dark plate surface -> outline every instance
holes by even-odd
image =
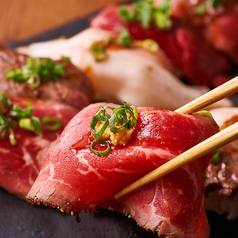
[[[39,207],[34,207],[0,189],[0,237],[7,238],[29,237],[46,238],[69,238],[73,237],[84,238],[145,238],[159,237],[157,235],[143,230],[139,227],[133,219],[130,219],[121,214],[104,210],[101,210],[96,213],[84,213],[80,214],[81,222],[77,223],[75,216],[64,214],[55,209]],[[90,20],[94,14],[93,14],[81,19],[70,23],[62,27],[45,33],[23,42],[7,44],[10,47],[15,47],[30,44],[28,43],[43,41],[57,38],[63,36],[70,37],[86,28]],[[211,228],[211,238],[222,238],[226,237],[233,238],[238,237],[238,231],[237,227],[238,223],[238,219],[230,221],[227,221],[225,216],[219,216],[212,212],[208,212],[208,217]],[[233,95],[232,100],[238,105],[238,97]]]

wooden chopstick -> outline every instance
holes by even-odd
[[[127,186],[113,196],[117,199],[129,193],[169,173],[194,160],[199,158],[208,153],[211,152],[236,139],[238,139],[238,122],[225,129],[211,137],[197,145],[171,160],[156,169],[134,182]],[[238,76],[223,84],[200,97],[178,109],[174,112],[183,113],[192,113],[197,111],[224,98],[232,95],[238,92]]]
[[[202,109],[220,100],[230,96],[238,92],[238,76],[236,76],[236,77],[230,80],[218,87],[212,90],[198,98],[183,106],[176,110],[175,112],[182,113],[192,113]]]
[[[238,121],[236,123],[230,126],[209,138],[188,150],[171,160],[149,173],[138,180],[127,186],[119,192],[114,195],[116,199],[129,193],[140,187],[149,183],[175,170],[186,164],[195,160],[221,147],[238,138]]]

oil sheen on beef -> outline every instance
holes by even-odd
[[[32,203],[55,207],[70,214],[76,214],[82,211],[93,211],[99,208],[103,208],[118,211],[131,216],[141,227],[147,230],[157,231],[159,236],[184,237],[209,237],[209,227],[204,207],[204,195],[203,191],[205,171],[211,157],[211,153],[199,159],[123,197],[118,200],[114,199],[113,195],[127,185],[174,157],[180,154],[218,131],[218,127],[212,118],[204,114],[185,115],[172,112],[164,109],[143,107],[137,108],[139,116],[130,143],[124,147],[115,147],[107,156],[99,156],[93,153],[89,146],[92,139],[89,125],[92,118],[100,105],[117,107],[119,105],[98,103],[90,105],[77,114],[70,122],[62,133],[55,145],[47,157],[39,175],[27,197]]]

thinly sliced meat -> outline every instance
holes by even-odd
[[[206,175],[205,185],[206,197],[206,209],[208,210],[215,211],[219,214],[227,214],[227,219],[233,219],[238,217],[238,205],[237,201],[238,193],[238,139],[218,149],[219,151],[219,159],[215,163],[211,163],[208,167]],[[211,112],[221,129],[225,128],[230,125],[238,121],[238,108],[223,108],[219,110],[211,110]]]
[[[10,68],[14,68],[19,69],[26,64],[27,59],[29,56],[22,54],[18,53],[14,50],[6,48],[0,47],[0,76],[1,92],[3,92],[17,96],[30,98],[35,99],[41,99],[54,100],[59,102],[66,103],[79,109],[83,108],[92,102],[92,87],[91,83],[72,63],[62,60],[56,61],[65,65],[65,71],[61,80],[57,81],[50,81],[44,82],[38,89],[34,89],[27,83],[19,83],[12,80],[8,80],[5,75],[6,71]]]
[[[71,214],[79,213],[84,210],[91,211],[100,208],[104,208],[122,212],[132,217],[143,229],[157,231],[159,236],[184,237],[209,237],[209,227],[204,209],[203,190],[205,171],[211,157],[211,153],[159,179],[152,183],[117,200],[112,196],[129,183],[139,178],[145,174],[217,132],[218,128],[215,122],[208,116],[204,114],[184,115],[162,109],[139,107],[137,123],[129,144],[124,147],[120,146],[113,148],[107,156],[99,156],[93,153],[89,147],[92,140],[90,129],[90,122],[100,105],[116,107],[119,105],[98,103],[91,105],[84,109],[72,119],[60,136],[55,146],[48,155],[46,160],[38,177],[27,197],[30,202],[54,207]]]
[[[230,77],[226,77],[224,74],[230,67],[228,60],[220,53],[213,49],[197,30],[187,24],[182,23],[174,19],[173,26],[170,30],[161,30],[152,25],[146,29],[139,22],[127,23],[121,19],[117,10],[119,6],[111,5],[100,12],[91,23],[91,26],[94,27],[112,31],[118,34],[120,27],[126,28],[135,39],[143,40],[148,38],[153,39],[158,42],[159,46],[163,49],[173,65],[179,69],[183,74],[192,84],[205,85],[212,87],[217,86],[222,81],[230,79]]]
[[[32,132],[24,130],[18,127],[12,127],[17,141],[17,145],[11,145],[7,136],[0,140],[0,187],[20,198],[24,200],[36,178],[40,170],[42,164],[45,158],[44,156],[39,156],[40,151],[58,138],[61,132],[68,122],[78,111],[74,108],[67,105],[50,101],[36,100],[11,96],[8,95],[14,105],[16,104],[24,108],[27,106],[22,103],[28,102],[33,105],[33,115],[41,119],[45,117],[55,117],[61,120],[63,126],[54,131],[49,130],[42,126],[43,131],[38,136]]]
[[[238,24],[237,25],[238,19],[238,5],[237,1],[233,1],[236,3],[232,3],[228,5],[227,6],[222,14],[215,18],[214,18],[212,22],[205,27],[205,34],[210,43],[216,48],[221,51],[222,51],[228,55],[233,62],[237,65],[238,63]]]
[[[123,103],[123,101],[138,106],[151,106],[164,108],[174,110],[200,96],[209,90],[207,87],[198,87],[185,85],[176,77],[170,72],[171,68],[170,64],[161,49],[156,53],[151,53],[139,48],[108,47],[106,53],[108,59],[100,63],[96,62],[90,50],[90,46],[96,41],[105,40],[114,35],[111,32],[103,30],[90,28],[68,39],[61,39],[50,41],[35,43],[25,47],[21,47],[17,49],[20,52],[37,57],[49,57],[53,59],[59,59],[62,55],[69,56],[74,64],[92,81],[94,89],[94,99],[97,101],[107,101],[119,103]],[[212,107],[231,106],[231,102],[226,99],[212,105]]]
[[[238,65],[238,40],[237,42],[238,34],[238,27],[237,23],[238,19],[238,1],[221,1],[221,5],[215,8],[211,6],[211,1],[201,0],[197,1],[177,0],[172,0],[171,3],[172,12],[171,13],[173,17],[177,20],[184,22],[188,25],[195,27],[196,30],[201,32],[212,46],[218,50],[223,52],[232,60]],[[198,7],[204,7],[204,13],[198,13],[197,11]],[[159,4],[164,1],[158,0]]]

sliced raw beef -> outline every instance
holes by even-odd
[[[227,214],[227,219],[233,219],[238,217],[238,152],[238,139],[218,149],[219,151],[219,156],[216,162],[210,164],[207,171],[206,176],[205,184],[206,200],[206,209],[217,212],[219,214]],[[223,129],[232,124],[238,121],[238,108],[234,107],[235,108],[222,108],[219,110],[211,110],[211,112],[221,129]]]
[[[188,25],[194,27],[203,34],[210,44],[212,44],[216,49],[225,53],[238,65],[238,23],[238,1],[217,1],[218,4],[216,7],[212,7],[211,3],[212,1],[202,0],[197,1],[179,0],[172,0],[171,3],[172,12],[171,13],[176,20],[185,22]],[[201,6],[204,9],[203,12],[198,12],[199,7],[201,10]],[[161,1],[159,0],[157,4],[161,4]],[[216,1],[213,1],[215,4]]]
[[[55,117],[61,120],[62,126],[58,129],[53,131],[49,130],[42,126],[42,132],[37,135],[30,131],[25,130],[18,127],[12,127],[17,143],[16,145],[12,145],[9,140],[9,135],[0,140],[0,187],[22,199],[25,199],[25,197],[29,191],[39,172],[45,156],[40,156],[40,151],[57,139],[63,129],[68,122],[78,111],[74,108],[67,105],[50,101],[36,100],[11,96],[7,96],[12,100],[12,104],[16,104],[23,108],[28,107],[23,103],[26,102],[33,104],[33,111],[32,115],[41,119],[45,117]]]
[[[129,143],[125,146],[112,147],[111,152],[103,157],[93,153],[89,147],[92,140],[90,128],[90,122],[100,106],[107,106],[118,107],[118,105],[98,103],[87,107],[77,114],[69,123],[57,141],[55,146],[48,155],[37,179],[26,198],[33,203],[54,207],[71,214],[76,214],[82,211],[93,211],[99,208],[103,208],[122,212],[132,217],[143,229],[157,231],[159,236],[184,237],[209,237],[209,227],[204,207],[204,195],[203,191],[205,171],[210,160],[211,154],[203,157],[117,200],[112,196],[118,191],[132,182],[212,135],[218,131],[218,126],[212,118],[204,114],[185,115],[176,113],[163,109],[141,107],[137,108],[138,114],[137,123]]]
[[[224,73],[230,69],[230,65],[225,56],[213,49],[197,30],[183,23],[174,21],[171,29],[167,30],[162,30],[152,25],[146,29],[139,22],[129,23],[124,22],[120,17],[118,11],[118,6],[112,5],[101,11],[94,19],[91,23],[91,27],[100,28],[118,33],[120,28],[122,27],[126,28],[135,39],[143,40],[148,38],[157,41],[159,45],[164,51],[174,66],[178,68],[189,81],[191,84],[206,85],[212,87],[214,87],[231,78],[224,75]]]
[[[29,56],[22,54],[18,53],[14,50],[6,48],[0,47],[0,78],[1,92],[3,92],[17,96],[30,98],[37,99],[45,99],[54,100],[60,102],[66,103],[79,109],[83,108],[92,102],[92,88],[91,83],[72,63],[62,60],[56,61],[64,65],[65,65],[65,71],[61,80],[56,81],[50,79],[42,84],[38,89],[34,89],[27,83],[20,83],[13,80],[8,80],[5,75],[6,71],[10,68],[14,68],[19,69],[26,64],[27,59]]]
[[[237,25],[238,19],[238,5],[237,1],[234,1],[234,5],[232,1],[231,1],[220,15],[213,19],[209,25],[208,23],[204,30],[206,36],[210,43],[216,48],[221,51],[222,51],[228,55],[235,64],[238,64],[238,23]]]

